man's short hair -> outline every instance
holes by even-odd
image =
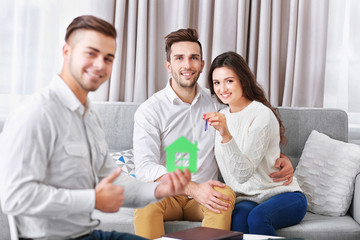
[[[171,47],[174,43],[181,42],[187,42],[185,41],[192,42],[197,42],[200,47],[201,61],[202,59],[202,48],[201,44],[198,39],[198,33],[196,29],[188,28],[186,29],[180,29],[176,31],[172,32],[165,37],[166,42],[166,46],[165,49],[166,53],[167,61],[170,62],[171,54]]]
[[[78,30],[93,30],[102,33],[107,36],[109,36],[115,39],[117,35],[116,30],[113,25],[97,17],[89,15],[84,15],[78,17],[73,20],[67,28],[65,37],[65,41],[68,42],[68,40],[72,33]]]

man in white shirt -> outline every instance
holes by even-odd
[[[90,91],[94,91],[110,77],[116,46],[116,30],[111,24],[92,16],[81,16],[74,19],[67,29],[63,51],[64,63],[61,73],[55,76],[52,84],[41,92],[33,96],[19,109],[11,114],[8,118],[0,138],[0,157],[1,161],[0,176],[0,192],[2,209],[7,214],[14,216],[20,238],[25,239],[144,239],[137,236],[125,233],[105,232],[92,229],[99,224],[99,220],[91,218],[94,208],[104,212],[117,212],[121,206],[134,207],[142,207],[161,198],[176,194],[182,193],[190,178],[189,170],[172,172],[162,183],[143,183],[121,172],[109,155],[104,133],[98,116],[93,109],[87,96]]]
[[[166,198],[160,202],[147,205],[145,208],[135,210],[135,234],[152,239],[160,237],[164,233],[163,221],[172,220],[202,221],[202,226],[230,230],[231,216],[235,200],[235,194],[231,189],[218,180],[218,167],[214,156],[215,128],[206,128],[203,114],[210,112],[219,111],[223,106],[210,93],[208,89],[203,89],[197,84],[197,80],[204,67],[204,62],[202,58],[202,49],[196,29],[181,29],[166,36],[166,49],[167,59],[165,66],[172,77],[164,89],[156,93],[141,105],[135,114],[134,137],[133,141],[135,166],[136,175],[138,179],[149,182],[158,181],[167,176],[166,165],[166,154],[164,148],[168,146],[181,136],[184,136],[193,143],[197,142],[198,153],[197,164],[197,172],[192,175],[192,180],[182,195]],[[281,158],[274,167],[282,167],[281,171],[271,175],[279,180],[292,179],[293,169],[289,160]]]

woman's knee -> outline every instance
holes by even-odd
[[[247,220],[249,227],[252,226],[254,227],[263,225],[269,223],[269,218],[264,210],[263,212],[262,209],[256,208],[254,208],[249,214]]]
[[[258,204],[254,202],[246,200],[236,203],[235,205],[233,213],[246,213],[247,216],[251,210],[255,208]]]

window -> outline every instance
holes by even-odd
[[[25,98],[43,87],[48,86],[55,74],[60,72],[63,61],[61,49],[64,43],[64,36],[68,25],[74,17],[85,14],[92,14],[105,19],[112,17],[114,5],[113,1],[83,0],[72,1],[72,0],[57,1],[41,0],[16,0],[12,1],[2,1],[0,12],[0,37],[1,41],[0,56],[0,71],[2,75],[0,79],[0,119],[6,118],[4,117]]]
[[[350,131],[357,128],[360,132],[360,43],[360,1],[354,0],[330,0],[329,8],[328,25],[327,55],[325,75],[324,107],[335,108],[339,108],[345,110],[348,114]]]

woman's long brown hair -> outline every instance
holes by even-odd
[[[286,145],[287,139],[284,134],[285,128],[281,120],[277,109],[271,106],[269,102],[266,98],[263,90],[256,80],[254,75],[251,71],[248,65],[241,55],[231,51],[221,54],[214,59],[211,65],[208,77],[208,81],[210,88],[211,93],[215,94],[212,75],[214,70],[221,67],[227,67],[231,69],[238,77],[240,81],[241,85],[243,89],[243,93],[246,98],[253,101],[254,100],[262,103],[273,111],[279,123],[280,133],[280,142],[282,145]],[[217,99],[221,102],[219,98]]]

